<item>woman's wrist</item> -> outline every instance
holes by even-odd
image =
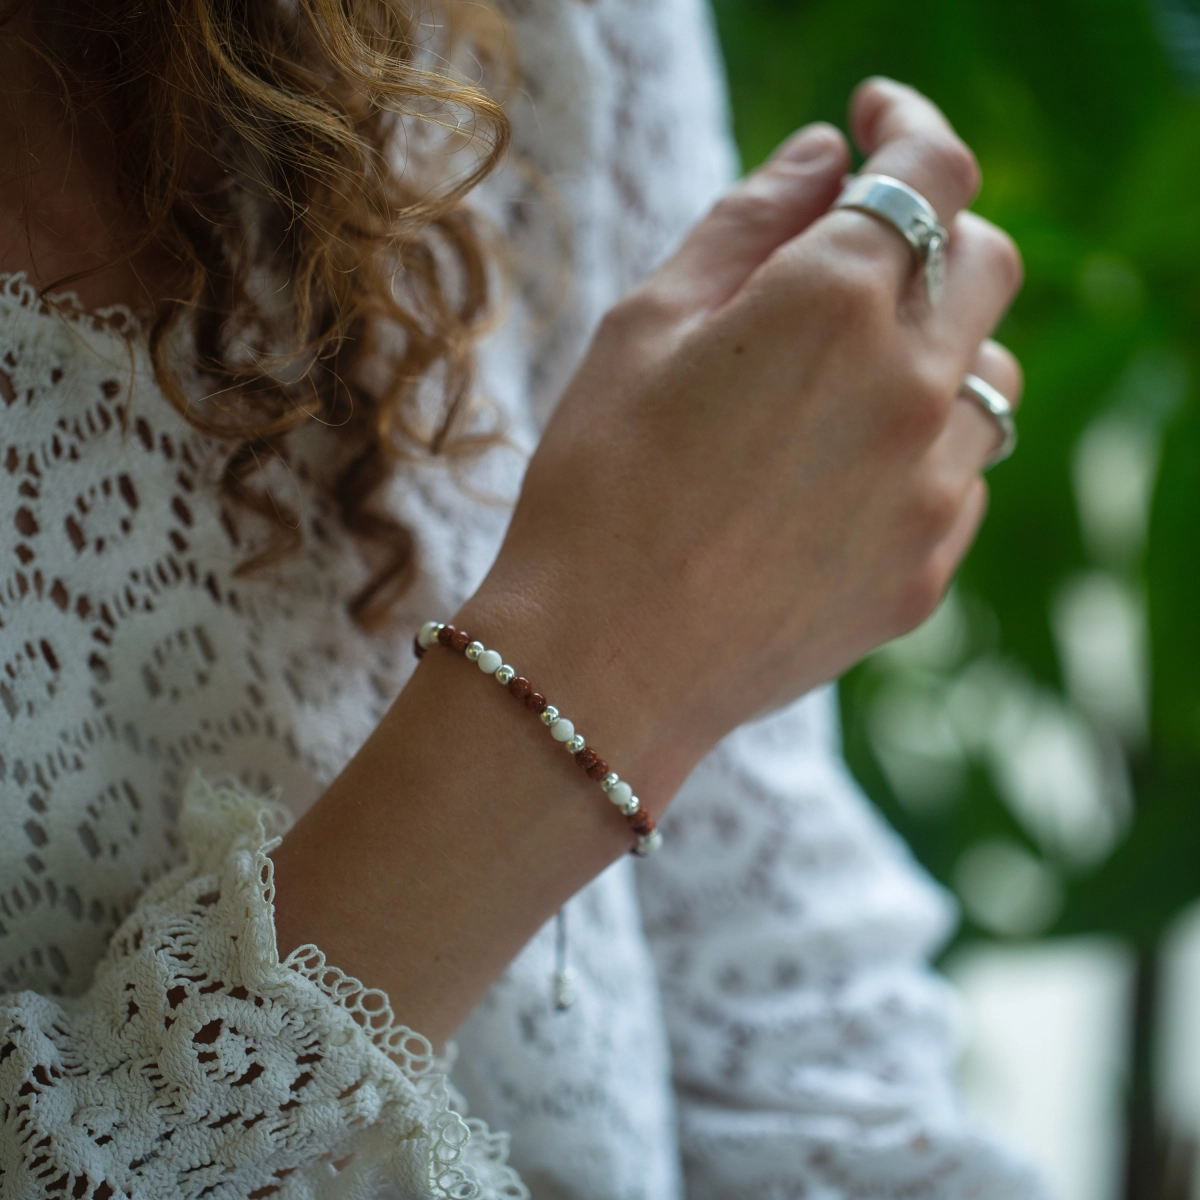
[[[531,588],[517,591],[485,585],[449,620],[496,650],[575,726],[576,731],[631,785],[657,818],[707,747],[680,719],[667,679],[655,669],[654,656],[626,631],[628,624],[593,598],[546,601]],[[524,715],[514,711],[514,721]]]
[[[503,968],[558,907],[636,844],[626,821],[523,707],[458,654],[430,652],[363,748],[275,852],[277,928],[281,955],[308,941],[317,944],[338,967],[389,993],[398,1018],[438,1042],[452,1033]]]

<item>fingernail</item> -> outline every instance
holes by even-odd
[[[842,135],[834,126],[822,122],[805,128],[786,140],[778,149],[772,157],[777,160],[800,164],[805,163],[815,163],[833,158],[840,150]]]

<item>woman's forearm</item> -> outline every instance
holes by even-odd
[[[308,941],[317,944],[338,967],[389,994],[399,1019],[438,1042],[452,1033],[533,933],[571,896],[634,844],[628,823],[526,707],[462,656],[437,647],[429,652],[374,734],[276,852],[276,917],[281,955]],[[467,606],[455,620],[495,646],[568,714],[622,776],[632,781],[656,816],[689,768],[692,756],[665,744],[665,723],[656,723],[653,705],[631,705],[621,652],[590,639],[586,648],[571,637],[580,622],[550,621],[531,607],[480,599]]]
[[[877,644],[912,628],[935,608],[983,513],[986,490],[979,473],[996,448],[997,426],[974,404],[957,401],[964,373],[981,374],[1010,396],[1020,388],[1015,361],[986,338],[1020,285],[1020,260],[1007,237],[962,209],[978,181],[972,157],[935,108],[911,90],[878,80],[859,91],[853,118],[873,171],[900,174],[931,197],[951,230],[943,301],[933,308],[905,241],[866,214],[829,211],[849,160],[841,135],[819,126],[798,135],[700,224],[670,261],[610,312],[539,442],[501,552],[483,589],[455,619],[536,682],[658,815],[699,757],[731,728],[835,676]],[[341,968],[388,992],[400,1019],[438,1040],[452,1032],[524,943],[561,903],[632,846],[630,827],[527,711],[458,655],[432,652],[363,749],[276,854],[281,950],[312,940]]]

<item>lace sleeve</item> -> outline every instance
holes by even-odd
[[[392,1195],[517,1200],[529,1194],[505,1162],[506,1141],[460,1115],[427,1040],[395,1022],[386,996],[343,975],[313,946],[301,947],[280,963],[275,945],[271,852],[284,820],[281,809],[233,787],[210,788],[197,774],[189,787],[182,820],[189,860],[149,888],[113,937],[89,990],[76,1000],[57,1000],[28,991],[0,1002],[0,1191],[7,1197],[135,1198],[139,1200],[360,1197],[387,1183]]]
[[[664,852],[643,865],[640,880],[647,931],[658,964],[672,1048],[689,1200],[759,1200],[811,1195],[829,1199],[894,1196],[948,1200],[1030,1200],[1043,1194],[1028,1170],[964,1118],[953,1088],[952,996],[927,965],[927,956],[943,939],[953,918],[950,903],[914,867],[905,849],[867,806],[835,753],[836,734],[827,693],[735,733],[691,778],[668,812]]]

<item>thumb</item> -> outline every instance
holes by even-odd
[[[700,311],[715,309],[732,298],[751,275],[781,244],[796,236],[826,212],[839,193],[851,158],[844,136],[832,125],[820,123],[805,127],[783,143],[770,160],[730,191],[692,231],[674,256],[660,269],[657,285],[676,297],[685,308]]]

